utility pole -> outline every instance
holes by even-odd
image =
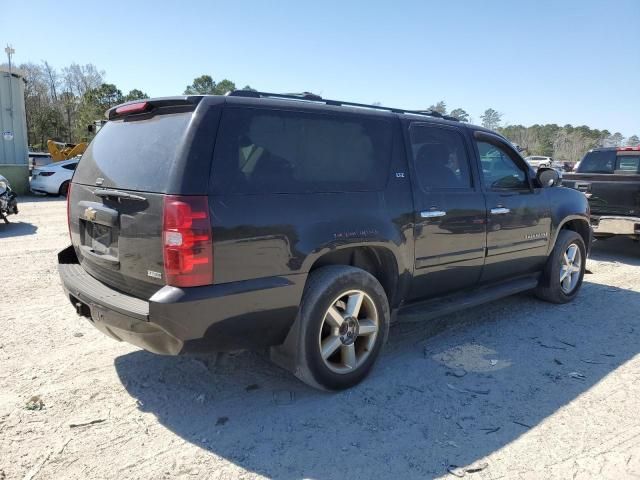
[[[12,62],[11,64],[12,55],[15,54],[15,51],[8,43],[5,49],[8,58],[9,72],[9,93],[10,103],[9,107],[10,115],[12,119],[13,124],[13,108],[12,89]]]
[[[13,162],[15,162],[16,156],[16,148],[15,141],[12,141],[15,134],[14,106],[13,102],[12,79],[12,70],[11,59],[15,51],[8,43],[5,49],[5,51],[8,57],[9,65],[9,111],[11,122],[11,130],[8,134],[8,141],[11,141],[11,144],[13,152]],[[3,131],[3,137],[5,134]],[[4,138],[7,140],[7,137]],[[6,149],[5,152],[6,155]]]

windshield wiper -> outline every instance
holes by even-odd
[[[117,190],[107,189],[101,188],[95,190],[94,193],[96,196],[103,197],[114,197],[114,198],[131,200],[140,201],[144,201],[148,200],[145,197]]]

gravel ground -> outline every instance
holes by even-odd
[[[624,238],[597,243],[588,267],[591,271],[575,304],[560,306],[545,304],[525,294],[424,324],[402,324],[392,328],[388,346],[369,379],[350,391],[334,394],[314,392],[256,352],[209,358],[156,356],[103,336],[76,314],[61,292],[54,255],[68,243],[64,201],[32,198],[21,201],[21,213],[8,225],[0,225],[0,320],[0,479],[306,478],[454,478],[493,479],[640,478],[640,256],[640,246]]]

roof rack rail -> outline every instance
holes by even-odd
[[[394,113],[422,115],[445,119],[445,120],[460,121],[457,118],[431,110],[411,110],[389,107],[337,100],[324,99],[320,96],[309,92],[280,94],[276,93],[261,92],[252,90],[236,90],[227,93],[227,96],[233,96],[255,98],[278,98],[309,101],[316,102],[321,102],[333,106],[348,106],[386,111]]]

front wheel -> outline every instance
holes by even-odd
[[[340,390],[354,386],[365,378],[375,363],[388,334],[390,315],[387,297],[382,287],[375,277],[363,270],[348,266],[327,266],[312,272],[307,284],[300,309],[299,363],[295,374],[302,380],[313,387],[330,390]]]
[[[569,230],[560,230],[555,247],[548,259],[543,275],[535,292],[538,297],[549,302],[562,304],[572,301],[578,293],[582,284],[586,265],[586,248],[582,237],[576,232]]]

